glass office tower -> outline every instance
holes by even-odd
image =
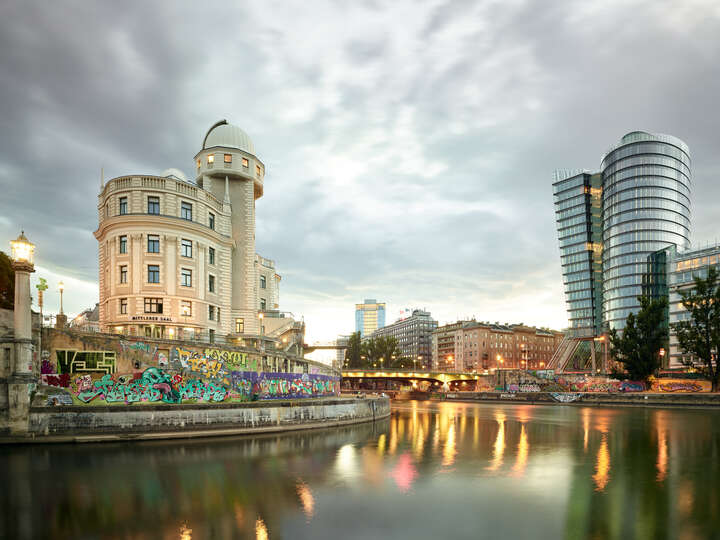
[[[602,211],[602,176],[598,173],[556,171],[553,187],[556,215],[556,220],[561,256],[561,261],[571,337],[586,337],[601,334],[602,318]]]
[[[639,309],[638,297],[643,293],[643,279],[647,279],[648,255],[674,244],[680,250],[687,250],[690,245],[690,188],[691,180],[689,148],[683,141],[671,136],[637,131],[627,134],[604,155],[601,164],[603,187],[602,203],[603,211],[603,252],[602,263],[603,299],[603,319],[610,328],[623,329],[628,314]]]
[[[627,134],[603,156],[599,173],[577,172],[556,172],[553,188],[561,261],[570,329],[575,338],[603,334],[606,328],[623,329],[628,314],[639,309],[637,297],[655,287],[664,285],[664,267],[659,260],[649,266],[648,256],[672,245],[681,251],[688,250],[690,243],[690,191],[691,179],[689,149],[683,141],[672,136],[636,131]]]

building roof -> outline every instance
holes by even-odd
[[[202,150],[217,146],[222,147],[239,149],[255,156],[255,148],[253,143],[248,134],[240,128],[234,125],[228,124],[226,120],[221,120],[212,126],[206,135],[203,142]]]

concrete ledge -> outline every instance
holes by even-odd
[[[391,415],[389,398],[374,397],[366,399],[352,399],[332,398],[274,402],[270,401],[241,404],[211,405],[176,405],[85,407],[35,407],[30,411],[28,436],[0,437],[0,443],[98,442],[144,440],[239,435],[324,428],[377,420]]]
[[[445,401],[522,403],[590,406],[594,405],[605,406],[667,407],[688,407],[711,408],[720,407],[720,393],[576,393],[566,393],[578,396],[574,401],[562,402],[555,399],[550,392],[449,392],[443,395]]]

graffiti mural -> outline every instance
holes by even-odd
[[[238,402],[273,399],[307,398],[340,395],[340,377],[304,374],[233,371],[227,374],[228,383],[218,382],[218,370],[211,365],[203,378],[188,372],[174,374],[157,367],[151,367],[139,372],[126,374],[104,373],[63,374],[66,379],[50,386],[61,386],[69,390],[68,398],[48,399],[48,405],[66,405],[73,404],[92,405],[150,403],[164,403],[168,404]],[[194,367],[191,361],[190,366],[197,372],[202,372],[202,368]]]
[[[555,392],[550,393],[554,400],[563,403],[570,403],[580,401],[582,397],[582,393],[577,393]]]
[[[116,353],[109,351],[91,351],[69,350],[61,350],[56,350],[57,364],[57,373],[64,374],[87,372],[93,372],[114,373],[116,370]]]
[[[679,393],[702,392],[710,391],[711,387],[710,383],[708,381],[696,380],[665,380],[659,379],[654,382],[651,391],[669,393]]]

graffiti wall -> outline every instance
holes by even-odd
[[[339,377],[317,374],[302,374],[236,371],[229,372],[227,376],[197,376],[189,372],[175,373],[152,367],[140,372],[125,374],[77,374],[70,376],[68,383],[55,385],[57,389],[48,396],[48,405],[74,404],[79,405],[94,405],[148,403],[165,403],[169,404],[239,402],[274,399],[288,399],[331,396],[339,395],[340,387]]]
[[[318,365],[308,369],[308,364],[269,351],[265,354],[189,344],[174,344],[126,339],[121,336],[78,337],[61,331],[42,342],[49,349],[42,352],[39,368],[42,383],[48,387],[47,405],[81,405],[151,403],[179,403],[245,401],[330,396],[339,394],[340,378],[329,367]]]

